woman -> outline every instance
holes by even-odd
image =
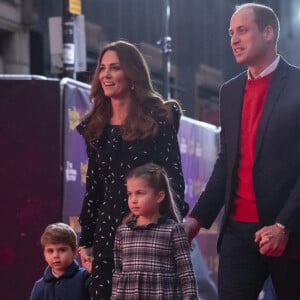
[[[153,89],[148,68],[144,59],[139,50],[133,45],[124,41],[117,41],[106,46],[100,55],[99,61],[93,78],[90,97],[93,103],[92,111],[88,114],[78,128],[86,142],[89,161],[86,182],[86,192],[79,221],[82,228],[79,246],[82,263],[88,265],[93,256],[91,289],[92,299],[110,299],[113,264],[113,247],[116,229],[122,223],[122,219],[129,213],[125,181],[125,177],[129,170],[146,163],[153,162],[162,166],[166,169],[171,179],[172,186],[176,194],[175,199],[183,217],[188,213],[188,206],[184,201],[184,185],[177,136],[181,111],[179,104],[175,101],[164,101],[160,95]]]

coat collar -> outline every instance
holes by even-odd
[[[73,277],[76,272],[78,271],[79,267],[79,266],[76,260],[73,260],[72,264],[67,268],[63,275],[58,278],[67,277]],[[53,275],[52,270],[49,266],[45,269],[44,276],[44,280],[47,281],[54,281],[58,279]]]

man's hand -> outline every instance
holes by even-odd
[[[289,236],[288,232],[285,229],[281,228],[275,224],[270,226],[266,226],[262,228],[255,233],[255,242],[258,243],[260,253],[267,256],[281,256],[284,251],[286,248],[288,242]]]

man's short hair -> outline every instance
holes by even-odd
[[[274,32],[275,38],[275,42],[277,43],[279,37],[280,27],[280,23],[278,17],[274,11],[273,10],[273,9],[265,5],[256,3],[243,3],[245,4],[237,5],[236,7],[236,11],[237,11],[243,8],[249,8],[253,9],[254,14],[255,18],[255,21],[260,31],[263,31],[266,26],[268,25],[272,27]]]

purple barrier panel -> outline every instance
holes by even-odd
[[[33,284],[42,274],[46,266],[39,240],[44,228],[50,223],[61,221],[62,189],[61,154],[62,146],[60,135],[62,123],[61,118],[61,109],[59,81],[49,80],[6,80],[0,80],[0,131],[1,137],[0,142],[1,164],[0,173],[1,183],[0,187],[1,203],[1,211],[0,226],[1,230],[0,251],[0,280],[1,284],[0,295],[0,300],[28,300]]]
[[[78,220],[85,191],[85,184],[87,168],[87,162],[86,147],[83,139],[76,129],[76,127],[80,122],[83,117],[91,108],[91,104],[89,100],[89,85],[79,83],[68,79],[63,85],[64,105],[64,180],[63,213],[63,218],[64,222],[69,223],[75,230],[78,234],[80,231],[80,227],[78,223]]]
[[[180,149],[181,155],[183,172],[185,180],[185,199],[190,205],[190,209],[192,209],[206,185],[214,166],[219,148],[218,140],[219,138],[219,129],[215,126],[186,117],[182,117],[180,125],[179,136]],[[210,230],[201,230],[196,239],[202,252],[203,258],[211,275],[211,276],[215,283],[217,280],[218,254],[217,256],[216,246],[219,224],[219,217]]]

